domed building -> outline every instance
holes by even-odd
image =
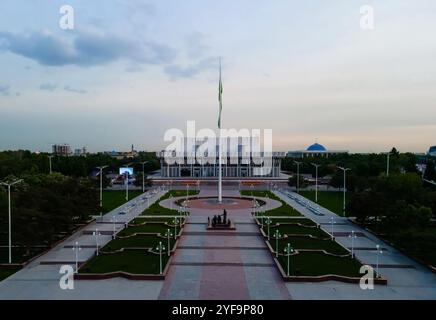
[[[297,158],[316,157],[328,157],[333,155],[344,154],[348,153],[348,151],[346,150],[329,150],[324,146],[323,145],[316,142],[316,143],[313,144],[309,146],[304,150],[291,151],[287,153],[288,158],[289,157]]]

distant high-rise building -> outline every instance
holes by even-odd
[[[431,156],[436,157],[436,146],[432,146],[429,148],[428,155]]]
[[[71,155],[71,148],[69,144],[55,144],[53,145],[52,146],[52,153],[55,155],[63,156],[67,156]]]

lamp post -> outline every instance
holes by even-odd
[[[8,190],[8,241],[9,239],[8,246],[9,264],[13,263],[12,262],[12,245],[11,226],[11,187],[14,185],[19,183],[23,181],[22,179],[15,181],[11,183],[1,182],[0,184],[6,186],[7,186]]]
[[[171,233],[170,229],[167,229],[167,231],[164,236],[167,237],[167,242],[168,248],[167,253],[169,257],[170,255],[170,239],[173,235]]]
[[[73,251],[75,251],[75,272],[77,275],[78,271],[78,255],[80,250],[81,252],[81,247],[80,247],[78,242],[75,242],[75,244],[73,248]]]
[[[296,189],[298,194],[300,190],[299,175],[300,177],[300,166],[302,163],[303,162],[295,161],[294,159],[294,162],[297,166],[297,178]]]
[[[319,164],[311,163],[315,168],[315,202],[318,203],[318,169],[320,166]]]
[[[174,236],[176,240],[177,237],[177,227],[179,223],[179,219],[178,218],[174,218],[172,222],[173,222],[174,226]]]
[[[290,276],[290,256],[294,251],[294,250],[291,246],[289,242],[284,249],[285,254],[287,257],[287,276]]]
[[[129,178],[129,174],[127,169],[125,172],[126,179],[125,177],[126,191],[126,202],[127,202],[129,198],[128,197],[128,192]],[[128,168],[131,164],[132,166],[132,163],[128,163],[130,164],[122,165],[126,168]]]
[[[335,225],[334,217],[331,217],[330,222],[331,220],[331,239],[333,242],[334,238],[334,223]]]
[[[278,240],[282,237],[280,233],[278,228],[277,228],[274,234],[274,235],[276,242],[276,258],[278,258]]]
[[[379,255],[381,255],[383,253],[381,249],[380,250],[380,245],[376,245],[376,274],[377,278],[381,277],[379,275]]]
[[[357,237],[354,230],[353,230],[349,236],[350,239],[351,237],[351,257],[354,258],[354,239],[358,238]]]
[[[143,171],[142,172],[142,193],[146,192],[145,191],[145,164],[149,162],[150,161],[143,161],[142,163],[141,161]]]
[[[265,222],[265,223],[267,226],[267,232],[268,240],[270,240],[270,226],[272,222],[270,218],[268,217]]]
[[[48,156],[49,160],[49,174],[52,174],[52,158],[55,156],[51,155],[50,155]]]
[[[389,176],[390,164],[390,157],[391,153],[389,151],[387,154],[387,161],[386,174],[387,178]]]
[[[345,218],[346,214],[346,172],[352,169],[349,168],[341,167],[338,166],[338,170],[339,169],[343,171],[343,215]]]
[[[111,220],[112,223],[113,221],[113,234],[112,238],[115,239],[116,228],[116,224],[117,220],[115,216],[113,216]]]
[[[159,251],[160,261],[160,274],[162,274],[163,273],[162,268],[162,253],[165,249],[165,248],[162,244],[162,242],[159,242],[158,246],[156,248],[157,251]]]
[[[99,236],[101,236],[101,234],[97,228],[93,233],[94,238],[95,236],[96,244],[96,254],[98,257],[99,253]]]
[[[100,174],[100,217],[102,217],[103,203],[103,195],[102,191],[103,187],[103,180],[102,182],[103,174],[103,169],[107,168],[108,167],[107,165],[105,166],[95,167],[100,170],[99,176]]]

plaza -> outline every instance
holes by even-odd
[[[296,210],[295,216],[269,215],[271,219],[305,220],[320,225],[320,233],[331,234],[331,217],[335,220],[333,234],[338,245],[350,249],[353,241],[353,248],[356,257],[365,264],[376,266],[376,245],[381,245],[383,252],[379,264],[380,275],[387,280],[387,285],[375,285],[373,290],[362,290],[358,284],[338,281],[310,282],[286,282],[280,273],[260,228],[252,213],[253,209],[245,203],[244,198],[236,184],[223,187],[223,198],[234,199],[226,209],[229,217],[235,224],[237,230],[213,231],[206,230],[207,218],[222,213],[222,206],[201,202],[216,196],[216,186],[207,184],[199,186],[198,194],[175,197],[164,196],[169,191],[156,186],[153,194],[147,202],[140,196],[113,211],[126,210],[127,214],[119,217],[116,227],[118,232],[122,232],[126,222],[139,219],[149,206],[155,208],[158,203],[161,208],[173,210],[188,199],[187,207],[189,211],[175,251],[171,258],[164,279],[142,280],[130,280],[120,277],[97,280],[74,280],[74,290],[61,290],[59,284],[59,267],[65,264],[74,266],[74,243],[79,242],[82,248],[79,254],[79,264],[83,267],[95,254],[95,241],[91,233],[97,226],[102,233],[101,248],[111,242],[112,212],[78,232],[0,283],[0,299],[145,299],[149,300],[162,299],[166,300],[189,299],[203,300],[230,299],[280,300],[297,299],[436,299],[436,275],[425,267],[405,256],[367,231],[358,227],[348,220],[320,207],[321,216],[308,209],[310,201],[284,188],[277,188],[267,193],[260,184],[255,190],[246,189],[243,194],[266,194],[266,197],[255,196],[257,200],[264,202],[261,211],[280,214],[280,208]],[[352,231],[358,236],[353,240],[349,236]],[[158,213],[154,212],[154,218],[159,219]],[[186,192],[180,188],[179,196]],[[168,213],[159,209],[160,214]]]

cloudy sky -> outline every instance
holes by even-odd
[[[278,150],[296,150],[307,146],[316,140],[332,149],[346,149],[358,152],[385,151],[394,145],[402,151],[423,152],[436,143],[436,3],[432,0],[386,0],[382,1],[334,0],[287,1],[241,0],[202,1],[194,0],[127,1],[117,0],[74,1],[70,0],[1,0],[0,5],[0,150],[24,148],[32,150],[49,150],[51,143],[69,143],[74,147],[87,146],[90,151],[119,149],[126,150],[133,143],[138,149],[155,150],[164,147],[163,135],[168,128],[185,129],[187,120],[196,120],[198,128],[216,128],[217,107],[218,57],[222,56],[224,93],[223,127],[273,129],[274,148]],[[75,9],[75,30],[64,30],[59,27],[59,8],[66,3]],[[360,26],[360,7],[369,4],[375,9],[374,30],[363,30]]]

